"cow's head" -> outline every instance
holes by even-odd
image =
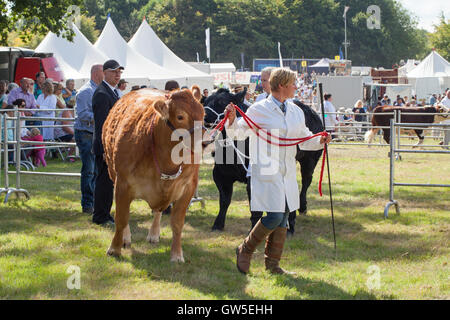
[[[434,116],[434,123],[438,123],[450,119],[450,114],[449,116],[450,110],[450,108],[449,108],[442,104],[437,104],[439,105],[435,106],[436,110],[436,113],[440,113]]]
[[[223,119],[223,114],[226,107],[229,103],[233,103],[238,106],[242,109],[244,106],[244,102],[245,96],[247,92],[247,88],[245,86],[244,90],[238,93],[234,94],[227,89],[222,88],[217,91],[206,99],[204,104],[205,108],[205,124],[210,125],[217,121],[220,114]]]
[[[167,126],[178,135],[181,139],[190,141],[188,147],[196,151],[195,144],[201,144],[204,131],[203,123],[204,113],[203,107],[190,90],[186,89],[180,91],[172,92],[167,98],[167,100],[159,100],[155,101],[154,106],[155,110],[160,114],[162,119],[166,122]]]

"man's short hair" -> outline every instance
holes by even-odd
[[[175,90],[180,88],[180,87],[177,81],[173,80],[168,80],[170,81],[167,81],[165,85],[165,89],[166,91],[170,91]]]
[[[271,72],[269,81],[270,85],[272,91],[276,92],[279,88],[279,85],[285,86],[289,84],[290,83],[295,83],[296,79],[296,75],[295,72],[291,71],[290,69],[284,68],[276,68]]]
[[[268,74],[270,76],[272,71],[277,68],[273,67],[266,67],[261,70],[261,75],[266,74]]]
[[[324,94],[324,99],[327,100],[331,97],[332,97],[332,94],[328,93]]]

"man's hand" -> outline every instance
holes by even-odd
[[[225,115],[228,111],[229,112],[228,121],[229,121],[229,125],[232,125],[236,117],[236,111],[235,106],[231,103],[226,107],[225,111]]]
[[[320,141],[321,144],[327,143],[327,144],[331,142],[331,135],[327,133],[327,136],[321,136]]]

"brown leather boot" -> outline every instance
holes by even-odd
[[[250,232],[243,242],[240,246],[236,248],[236,253],[237,257],[236,264],[239,271],[244,274],[248,273],[250,265],[251,258],[253,253],[258,245],[263,242],[267,235],[273,231],[263,226],[260,219],[255,226]]]
[[[282,254],[284,245],[286,238],[287,232],[287,228],[277,227],[270,235],[267,239],[265,249],[265,262],[266,270],[268,270],[273,274],[286,274],[295,275],[295,273],[287,271],[281,268],[279,264]]]

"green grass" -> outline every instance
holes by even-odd
[[[159,245],[148,244],[145,239],[153,217],[144,201],[133,201],[130,223],[133,241],[132,250],[123,250],[123,258],[117,259],[105,256],[113,234],[112,230],[91,224],[89,216],[81,213],[78,178],[22,176],[22,186],[31,193],[31,201],[16,200],[13,195],[7,204],[0,204],[0,299],[449,299],[449,224],[450,193],[448,188],[396,188],[395,197],[400,203],[401,212],[398,216],[392,207],[388,220],[383,219],[383,211],[389,197],[389,161],[386,148],[331,146],[330,160],[337,239],[337,256],[334,252],[327,179],[324,179],[324,198],[319,196],[317,190],[319,166],[316,171],[308,196],[309,211],[306,217],[298,217],[295,237],[287,241],[281,265],[289,270],[297,272],[297,276],[272,276],[265,272],[263,246],[255,253],[249,276],[243,276],[236,270],[234,249],[244,238],[250,225],[248,204],[244,184],[235,184],[233,200],[228,213],[224,233],[212,233],[210,229],[218,210],[218,193],[212,179],[212,166],[203,164],[200,172],[199,195],[206,199],[206,207],[203,211],[198,204],[194,204],[187,213],[182,242],[186,262],[182,264],[170,263],[171,232],[168,216],[162,218],[161,241]],[[447,155],[404,154],[402,163],[396,162],[396,182],[449,183],[450,162]],[[66,270],[73,265],[79,267],[81,272],[81,289],[68,290],[66,283],[70,275]],[[79,172],[80,163],[65,163],[50,161],[46,171]],[[374,276],[369,272],[371,265],[379,269],[380,287],[370,289],[368,284]],[[10,182],[15,183],[15,177],[11,175]]]

